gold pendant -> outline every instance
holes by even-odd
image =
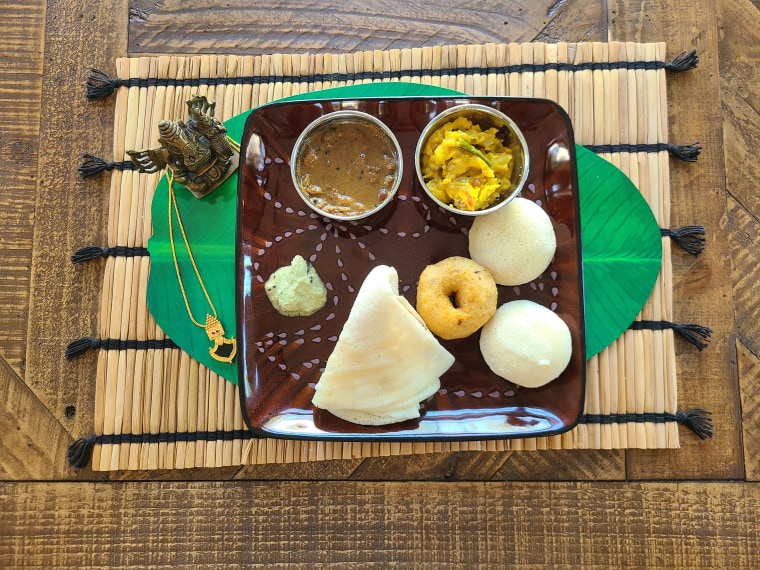
[[[211,357],[219,361],[231,363],[236,355],[236,342],[235,338],[228,339],[224,337],[225,333],[221,323],[217,318],[207,314],[205,329],[210,340],[214,342],[214,346],[209,349],[209,353]]]

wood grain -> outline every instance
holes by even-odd
[[[362,463],[363,459],[348,459],[346,460],[330,460],[283,464],[261,464],[244,466],[235,474],[235,479],[246,480],[297,480],[306,481],[347,480]]]
[[[550,9],[549,14],[553,17],[544,28],[531,41],[552,43],[563,42],[608,42],[608,13],[606,0],[568,0],[563,2],[556,2]]]
[[[752,481],[760,481],[760,358],[740,341],[736,342],[742,405],[742,421],[746,479]]]
[[[45,9],[44,1],[36,0],[22,4],[10,5],[0,2],[0,19],[3,23],[3,33],[0,37],[0,106],[5,111],[0,114],[0,196],[0,359],[4,359],[20,377],[24,377],[30,275],[37,168],[40,104],[43,61],[40,48],[43,41]]]
[[[757,191],[756,181],[760,179],[760,164],[757,159],[760,148],[760,99],[756,104],[757,110],[745,101],[741,89],[737,89],[731,82],[721,80],[721,94],[723,125],[723,139],[726,168],[726,190],[756,218],[760,218],[760,195]],[[760,83],[760,71],[753,80]]]
[[[474,44],[531,41],[550,23],[567,9],[564,2],[553,0],[516,0],[507,4],[493,0],[473,4],[447,0],[431,3],[413,3],[397,0],[356,3],[344,0],[314,3],[301,0],[283,0],[257,5],[247,0],[230,0],[222,6],[211,0],[199,0],[191,4],[177,0],[161,2],[140,0],[131,2],[129,33],[129,55],[164,53],[174,54],[205,53],[241,54],[294,53],[309,51],[344,53],[366,50],[382,50],[458,44]],[[575,14],[601,14],[601,0],[590,2],[592,9],[581,8],[582,0],[570,0]],[[566,42],[584,38],[572,34],[567,23],[564,32]],[[589,28],[582,25],[573,29],[583,35]],[[592,19],[596,28],[600,25],[598,17]]]
[[[8,365],[0,360],[0,444],[0,480],[49,480],[72,479],[104,479],[103,475],[95,475],[90,469],[74,470],[65,463],[65,457],[68,446],[72,443],[72,438],[25,384]]]
[[[724,150],[726,165],[726,188],[755,218],[760,218],[760,195],[757,191],[756,181],[760,179],[760,168],[757,158],[760,148],[760,42],[756,39],[760,25],[760,7],[747,0],[718,0],[719,41],[721,92],[724,128]]]
[[[625,451],[621,450],[549,450],[537,452],[514,452],[491,478],[493,480],[520,481],[611,481],[626,479]]]
[[[83,80],[89,67],[107,67],[112,58],[126,51],[126,0],[95,4],[82,0],[51,2],[46,12],[44,45],[45,71],[42,82],[39,143],[40,153],[35,212],[27,355],[27,384],[65,429],[77,437],[92,434],[93,402],[96,354],[89,354],[71,363],[66,362],[63,355],[67,342],[82,336],[98,336],[99,299],[103,276],[102,260],[73,267],[68,257],[80,246],[105,243],[108,177],[81,181],[76,170],[83,152],[110,158],[113,141],[113,105],[111,101],[89,103],[84,99]],[[73,405],[77,413],[72,417],[66,417],[65,409]]]
[[[728,197],[728,217],[726,228],[730,241],[733,293],[737,331],[740,338],[750,351],[760,357],[760,221],[754,217],[737,201]]]
[[[394,483],[314,482],[269,483],[229,482],[217,483],[4,484],[0,489],[0,504],[6,522],[0,526],[0,566],[21,565],[58,567],[119,565],[160,567],[228,565],[311,568],[321,564],[384,568],[394,566],[425,568],[522,566],[535,567],[755,567],[760,546],[760,486],[753,484],[587,483]]]
[[[735,315],[738,337],[736,344],[742,413],[743,446],[746,477],[749,480],[760,480],[760,408],[758,404],[760,400],[760,290],[758,286],[760,282],[760,222],[737,201],[731,195],[728,199],[728,221],[726,226],[731,248],[732,278]],[[729,164],[729,149],[725,153]],[[731,141],[732,147],[738,141]]]
[[[366,458],[351,475],[351,480],[380,480],[384,481],[401,480],[426,480],[447,481],[488,480],[496,474],[499,468],[514,452],[475,452],[428,453],[423,455],[416,455]]]
[[[744,473],[741,440],[741,421],[734,341],[735,328],[732,309],[731,272],[728,240],[725,232],[726,210],[725,176],[722,143],[716,2],[712,0],[691,0],[679,3],[677,10],[666,0],[649,1],[643,11],[639,2],[609,0],[610,36],[621,41],[655,41],[668,38],[668,60],[683,49],[698,49],[700,64],[693,72],[668,75],[669,124],[670,140],[678,142],[702,140],[703,152],[695,165],[671,160],[671,227],[700,223],[706,227],[708,247],[698,259],[678,251],[673,251],[674,321],[704,324],[713,329],[712,341],[708,349],[700,353],[679,340],[676,345],[679,408],[703,407],[712,411],[715,428],[714,438],[706,443],[681,429],[681,451],[627,451],[627,478],[634,479],[742,478]]]
[[[760,313],[758,280],[760,273],[758,269],[760,226],[760,202],[756,181],[760,179],[760,168],[756,157],[760,154],[760,45],[751,38],[760,28],[760,9],[747,0],[718,0],[718,9],[721,91],[723,126],[723,145],[726,168],[726,188],[729,193],[727,228],[731,252],[734,310],[738,335],[741,340],[739,359],[740,388],[743,406],[745,462],[748,475],[756,476],[758,469],[754,462],[757,450],[753,445],[747,446],[754,415],[747,417],[748,407],[757,394],[754,385],[755,378],[743,378],[743,370],[752,370],[747,351],[757,359],[760,354]]]
[[[145,481],[207,481],[211,480],[220,481],[227,481],[233,479],[241,469],[238,465],[233,467],[205,468],[182,469],[178,468],[171,469],[126,471],[94,472],[100,475],[104,474],[109,481]]]
[[[349,477],[353,480],[391,481],[396,480],[460,481],[490,480],[506,481],[625,480],[625,451],[569,450],[542,450],[541,451],[471,452],[428,453],[420,456],[399,456],[366,458]]]

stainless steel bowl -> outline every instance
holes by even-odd
[[[415,152],[415,164],[417,176],[426,193],[435,203],[449,211],[468,216],[478,216],[490,213],[504,206],[520,193],[528,178],[530,162],[528,146],[524,136],[513,120],[503,113],[493,108],[477,104],[462,104],[448,109],[435,117],[424,129],[421,134]],[[498,129],[505,128],[509,131],[510,135],[505,145],[512,149],[514,160],[514,164],[511,176],[511,180],[513,187],[509,194],[501,196],[498,200],[485,209],[472,211],[462,210],[441,201],[433,195],[423,177],[421,161],[423,150],[431,134],[446,123],[452,121],[460,116],[464,116],[484,130],[494,127]]]
[[[296,141],[291,156],[290,165],[292,181],[299,195],[308,206],[318,214],[333,219],[351,221],[365,218],[376,213],[389,203],[395,195],[401,182],[403,171],[403,158],[401,148],[393,132],[379,119],[367,113],[351,110],[342,110],[329,113],[318,118],[307,126]],[[345,216],[324,211],[311,201],[302,187],[298,178],[298,171],[303,149],[305,145],[315,133],[328,124],[353,123],[357,122],[371,125],[377,128],[385,135],[393,149],[397,163],[396,175],[394,183],[386,198],[373,209],[354,215]]]

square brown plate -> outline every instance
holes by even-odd
[[[240,385],[244,417],[255,434],[271,437],[351,440],[473,440],[538,436],[560,433],[574,427],[582,410],[585,385],[585,358],[579,206],[574,140],[568,116],[555,103],[545,100],[510,98],[388,98],[274,103],[253,111],[247,121],[242,141],[243,157],[239,177],[236,276]],[[468,230],[474,218],[453,214],[435,205],[422,190],[414,172],[414,151],[421,131],[432,118],[453,105],[473,102],[495,107],[513,119],[527,138],[531,160],[530,176],[521,196],[537,202],[551,217],[557,237],[557,253],[551,265],[537,280],[519,287],[499,287],[499,303],[526,298],[553,309],[570,326],[573,353],[569,366],[558,379],[537,390],[517,387],[491,373],[479,351],[479,332],[462,340],[440,342],[457,360],[441,380],[441,390],[422,405],[422,418],[377,428],[348,423],[312,406],[313,389],[346,321],[359,288],[370,270],[381,263],[398,269],[401,293],[414,305],[418,278],[425,266],[455,255],[468,257]],[[373,216],[353,222],[337,222],[317,215],[304,204],[293,186],[288,162],[294,144],[301,131],[315,118],[338,109],[357,109],[378,117],[393,130],[402,148],[405,168],[401,185],[392,203]],[[264,293],[264,283],[277,268],[289,264],[297,253],[311,262],[328,288],[328,305],[310,317],[284,317],[275,311]]]

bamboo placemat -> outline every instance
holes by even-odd
[[[147,309],[146,290],[151,260],[146,256],[108,256],[105,267],[100,323],[101,339],[156,340],[154,348],[99,350],[95,401],[95,434],[133,434],[129,437],[102,438],[93,448],[92,465],[94,470],[163,469],[320,460],[464,450],[673,448],[679,445],[676,421],[640,421],[649,412],[672,420],[678,408],[673,330],[630,330],[600,354],[589,360],[585,414],[605,417],[607,421],[582,424],[564,435],[517,440],[447,443],[343,443],[250,439],[245,429],[235,387],[168,343]],[[661,227],[667,227],[670,217],[669,159],[663,143],[667,143],[666,79],[664,65],[631,65],[624,62],[664,62],[665,44],[608,43],[526,44],[458,46],[367,52],[344,55],[199,56],[118,59],[115,65],[119,79],[142,79],[117,87],[114,138],[114,160],[127,160],[125,149],[156,147],[158,120],[187,118],[185,100],[197,92],[216,102],[216,116],[223,121],[266,102],[304,92],[383,79],[419,82],[455,89],[474,96],[503,95],[543,97],[557,101],[571,116],[578,145],[656,145],[645,151],[628,147],[602,155],[628,175],[649,203]],[[108,246],[146,247],[151,233],[150,203],[160,175],[123,170],[111,174]],[[663,240],[663,267],[651,296],[638,319],[672,322],[672,277],[669,240]],[[634,413],[639,420],[624,419]]]

